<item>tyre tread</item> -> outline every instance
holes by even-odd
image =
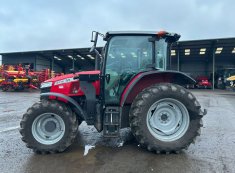
[[[23,142],[25,142],[27,147],[32,149],[35,153],[40,154],[50,154],[62,152],[68,147],[71,145],[75,138],[77,133],[78,126],[79,124],[75,113],[72,112],[70,108],[66,105],[58,101],[54,100],[49,101],[47,100],[43,100],[40,102],[36,103],[31,106],[23,116],[21,121],[20,124],[20,133],[22,136],[21,138]],[[30,116],[34,114],[36,110],[41,109],[48,109],[49,107],[54,109],[58,109],[66,115],[67,115],[68,119],[69,119],[70,125],[68,125],[68,129],[69,133],[63,140],[60,145],[55,148],[42,149],[37,145],[33,145],[32,139],[27,136],[26,133],[27,129],[26,128],[26,122],[29,121]]]
[[[163,83],[161,84],[157,84],[149,87],[140,92],[132,103],[129,117],[130,119],[130,125],[133,133],[140,145],[150,151],[154,151],[158,154],[162,153],[166,154],[173,153],[179,154],[183,149],[187,149],[191,143],[195,142],[196,138],[196,137],[200,135],[200,127],[202,127],[203,126],[201,118],[206,113],[201,111],[201,107],[195,96],[188,91],[182,87],[178,85],[167,83]],[[187,99],[194,105],[191,107],[191,111],[195,113],[194,114],[196,119],[200,119],[199,123],[197,123],[197,129],[192,136],[191,140],[186,142],[185,145],[173,149],[160,146],[151,146],[150,142],[145,138],[145,134],[139,125],[141,113],[143,114],[142,108],[145,106],[150,98],[157,94],[161,94],[164,92],[171,92],[176,93],[174,94],[180,93],[182,97],[187,97]]]

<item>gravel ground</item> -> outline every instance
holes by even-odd
[[[120,138],[111,140],[105,140],[92,126],[88,126],[83,122],[79,128],[79,133],[74,144],[67,150],[63,153],[51,155],[36,155],[30,149],[26,148],[25,144],[21,141],[19,131],[19,123],[24,112],[35,102],[39,100],[39,93],[34,91],[18,92],[0,92],[0,163],[1,173],[17,172],[22,173],[37,172],[50,173],[54,172],[58,173],[63,172],[77,173],[82,172],[134,172],[181,172],[179,173],[188,172],[235,172],[235,93],[227,91],[191,90],[205,109],[209,112],[204,118],[204,126],[202,130],[201,136],[197,138],[195,145],[191,145],[188,149],[179,154],[162,155],[158,155],[139,148],[137,143],[135,143],[129,129],[124,129]]]

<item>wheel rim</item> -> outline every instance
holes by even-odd
[[[174,99],[170,98],[166,98],[158,101],[153,104],[150,108],[147,114],[147,126],[151,134],[158,140],[168,142],[177,140],[181,138],[186,132],[189,126],[189,124],[190,120],[188,111],[186,107],[180,102]]]
[[[43,144],[48,145],[54,144],[60,140],[64,136],[65,130],[65,124],[63,120],[59,115],[52,113],[45,113],[40,115],[34,120],[34,121],[32,125],[32,133],[34,138],[39,142]]]

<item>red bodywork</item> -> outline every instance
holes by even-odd
[[[67,75],[60,76],[50,79],[44,82],[52,82],[52,86],[50,91],[53,92],[60,93],[69,96],[83,96],[84,94],[80,87],[79,80],[76,80],[72,79],[76,76],[78,76],[81,74],[100,74],[100,71],[96,70],[98,71],[88,71],[78,72],[74,74],[65,74]],[[93,85],[96,89],[96,95],[99,95],[100,93],[100,81],[96,81],[92,83]],[[60,83],[62,84],[59,84]]]
[[[79,80],[73,80],[74,76],[78,76],[81,74],[100,74],[100,71],[96,70],[98,71],[88,71],[80,72],[73,74],[69,74],[53,78],[46,81],[44,82],[52,82],[52,86],[50,92],[54,92],[63,94],[69,96],[83,96],[84,94],[79,84]],[[132,79],[124,90],[121,97],[120,104],[125,101],[124,99],[126,94],[128,94],[127,100],[125,100],[129,103],[131,103],[134,98],[135,98],[137,94],[145,88],[154,84],[164,82],[171,82],[173,77],[172,74],[152,74],[145,76],[142,78],[136,83],[135,84],[133,88],[131,88],[132,84],[136,81],[138,80],[142,73],[140,73],[137,75]],[[96,90],[96,95],[100,95],[100,81],[96,80],[98,81],[96,81],[92,83]],[[61,84],[56,84],[56,82],[66,80],[67,78],[68,82],[65,82]],[[131,93],[127,93],[128,89],[129,91],[131,89]]]
[[[196,84],[198,88],[211,88],[212,86],[211,82],[209,82],[209,80],[207,76],[198,76],[196,79],[197,83],[198,84]]]
[[[145,88],[146,88],[154,84],[161,83],[173,83],[180,84],[180,81],[184,81],[191,80],[186,76],[179,73],[173,72],[163,72],[154,71],[150,72],[142,72],[138,74],[130,80],[128,84],[123,91],[121,95],[120,102],[120,106],[123,106],[125,104],[131,104],[134,99],[137,95],[139,93]],[[84,96],[84,94],[81,88],[80,87],[79,80],[76,80],[72,79],[76,76],[78,76],[81,74],[100,74],[100,71],[96,70],[98,71],[88,71],[80,72],[73,74],[69,74],[62,76],[53,78],[46,81],[44,82],[52,82],[52,86],[51,87],[50,92],[54,92],[63,94],[67,96]],[[100,95],[100,81],[98,80],[92,83],[96,90],[96,96]],[[56,99],[56,97],[54,96],[50,96],[50,99]]]
[[[146,88],[154,84],[161,83],[169,83],[173,81],[174,75],[175,74],[169,73],[155,73],[149,74],[145,76],[141,77],[141,75],[144,73],[140,73],[134,77],[129,83],[123,92],[121,98],[120,105],[122,106],[125,104],[123,103],[131,104],[137,95],[139,93],[145,88]],[[137,79],[140,78],[140,80]]]

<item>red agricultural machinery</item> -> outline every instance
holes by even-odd
[[[208,77],[206,76],[198,76],[196,79],[196,83],[197,81],[196,86],[198,88],[211,89],[212,87],[212,83],[210,82]]]
[[[7,66],[2,65],[0,69],[0,87],[2,90],[3,91],[7,91],[12,89],[15,90],[23,90],[27,88],[37,89],[41,86],[39,85],[46,80],[50,79],[51,74],[49,69],[46,69],[41,71],[35,72],[31,70],[29,65],[27,65],[24,67],[20,64],[15,66],[11,65],[7,65]]]
[[[98,132],[103,132],[104,137],[114,138],[119,136],[121,128],[130,127],[133,134],[140,145],[148,150],[158,153],[177,153],[181,150],[187,148],[191,143],[195,141],[196,136],[200,135],[200,129],[202,126],[202,117],[206,114],[206,110],[202,110],[200,105],[195,96],[183,87],[187,84],[194,84],[195,82],[192,78],[183,73],[170,70],[170,55],[169,55],[171,44],[177,41],[181,37],[178,34],[165,32],[107,32],[106,35],[93,31],[92,34],[92,41],[94,45],[90,50],[96,54],[96,67],[98,68],[93,71],[85,71],[66,75],[50,79],[41,84],[41,98],[40,102],[33,104],[23,116],[20,125],[20,132],[27,147],[31,148],[34,152],[44,154],[62,152],[71,145],[76,136],[79,126],[83,120],[89,125],[94,125]],[[97,40],[100,35],[107,42],[101,54],[96,49]]]

